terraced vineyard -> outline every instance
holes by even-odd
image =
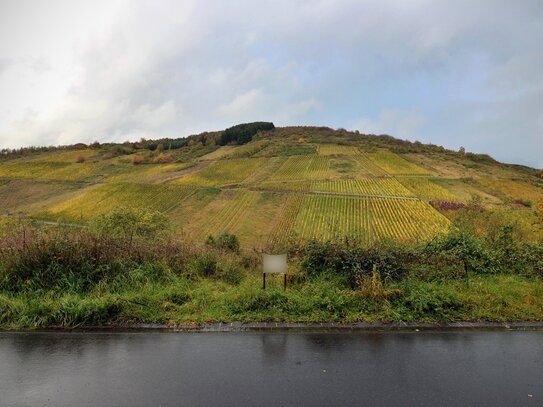
[[[385,152],[379,152],[377,153],[372,153],[368,154],[369,159],[376,165],[389,174],[394,175],[432,175],[429,171],[415,164],[410,162],[396,154]]]
[[[201,228],[200,235],[202,239],[209,235],[217,235],[225,231],[232,233],[236,233],[248,209],[255,201],[259,197],[259,192],[244,190],[239,189],[236,193],[234,197],[220,210],[216,212],[212,218],[208,220],[207,224]]]
[[[212,162],[209,166],[199,171],[174,181],[174,183],[182,185],[190,185],[204,187],[214,187],[223,186],[240,183],[255,172],[257,169],[266,163],[266,158],[253,158],[251,159],[225,159]]]
[[[377,240],[389,237],[397,238],[403,241],[414,240],[425,240],[434,236],[437,234],[446,232],[450,228],[450,223],[447,219],[428,204],[419,200],[402,200],[386,198],[376,198],[371,200],[371,207],[372,227],[373,235],[370,237]]]
[[[46,219],[79,222],[88,220],[100,214],[107,213],[118,207],[143,208],[167,212],[172,209],[184,199],[195,191],[193,187],[168,185],[134,184],[123,183],[119,184],[109,184],[91,188],[77,196],[55,205],[37,216]]]
[[[371,160],[369,158],[366,154],[355,156],[355,160],[356,160],[359,166],[360,170],[369,175],[379,177],[384,177],[388,176],[388,173],[378,166]]]
[[[403,241],[416,240],[425,240],[439,233],[446,232],[450,226],[450,221],[429,205],[417,199],[374,198],[332,195],[292,194],[284,209],[280,220],[270,238],[270,243],[274,245],[293,237],[299,237],[326,240],[348,237],[367,243],[386,238],[396,238]]]
[[[288,158],[284,164],[270,177],[270,180],[308,179],[326,178],[329,173],[330,167],[330,161],[327,157],[311,156],[293,156]]]
[[[431,180],[426,178],[400,178],[399,182],[409,189],[417,196],[425,200],[430,201],[458,202],[462,202],[462,199],[450,192],[446,189],[435,183]]]
[[[411,197],[415,196],[410,190],[405,187],[397,180],[393,178],[367,178],[365,179],[349,179],[327,180],[305,181],[264,182],[260,184],[260,188],[267,190],[310,192],[318,192],[349,195],[376,196],[390,196]]]
[[[340,155],[359,155],[360,151],[356,147],[343,145],[322,144],[319,145],[317,150],[319,155],[323,156]]]
[[[471,161],[470,156],[438,151],[431,155],[422,153],[396,154],[384,147],[382,138],[365,139],[357,133],[334,132],[330,129],[300,127],[276,133],[261,133],[249,144],[219,146],[196,138],[184,147],[173,148],[164,152],[170,162],[159,163],[157,150],[123,146],[105,146],[95,149],[70,149],[44,153],[35,153],[19,158],[0,158],[0,211],[5,215],[24,214],[36,219],[84,224],[94,217],[119,207],[146,208],[162,211],[169,217],[176,235],[202,243],[208,235],[226,231],[237,234],[244,247],[261,247],[265,244],[280,245],[294,239],[332,239],[349,236],[366,244],[389,237],[403,240],[428,239],[453,227],[447,217],[460,224],[461,213],[450,213],[454,205],[436,205],[442,213],[430,206],[428,201],[467,202],[476,197],[484,209],[514,212],[510,217],[517,226],[527,230],[541,217],[535,210],[539,201],[543,200],[543,179],[535,177],[536,171],[492,162]],[[134,166],[136,154],[144,161]],[[543,235],[533,232],[534,240]]]

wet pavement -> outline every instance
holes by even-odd
[[[337,406],[543,406],[543,330],[483,330],[413,331],[368,332],[333,332],[311,331],[173,333],[145,332],[34,332],[28,333],[0,332],[0,406],[305,406]]]

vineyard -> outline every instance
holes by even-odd
[[[250,206],[255,202],[259,195],[259,193],[254,191],[238,190],[223,208],[214,213],[212,217],[206,220],[205,225],[201,226],[199,236],[203,239],[209,235],[218,235],[223,232],[236,233]]]
[[[270,238],[270,243],[274,245],[293,237],[311,238],[321,240],[326,240],[350,237],[365,243],[392,237],[405,241],[410,240],[424,240],[430,238],[436,234],[446,232],[450,226],[450,222],[442,215],[436,211],[429,205],[421,201],[412,199],[378,198],[369,198],[333,195],[292,194],[288,199],[280,219]]]
[[[194,188],[182,186],[139,184],[123,184],[109,184],[97,187],[93,187],[72,198],[51,207],[46,212],[37,215],[47,219],[78,222],[88,220],[98,215],[109,212],[118,207],[143,208],[166,212],[178,205],[182,200],[194,192]]]
[[[199,171],[174,181],[175,184],[189,185],[205,187],[215,187],[241,183],[267,162],[266,158],[254,158],[252,159],[225,159],[212,162],[210,165]]]
[[[409,189],[417,196],[425,200],[430,201],[461,202],[463,200],[461,199],[446,189],[438,185],[428,178],[400,178],[399,182]]]
[[[393,175],[432,175],[429,171],[415,164],[410,162],[396,154],[385,152],[380,152],[376,153],[369,153],[368,156],[371,161],[387,173]]]
[[[348,179],[326,180],[304,181],[266,182],[261,183],[259,187],[265,190],[291,191],[304,192],[318,192],[349,195],[376,196],[390,196],[411,197],[415,196],[411,191],[404,186],[397,180],[393,178],[363,178],[359,179]]]
[[[538,202],[543,199],[543,189],[522,181],[498,179],[490,179],[487,178],[479,180],[481,184],[513,199],[526,199],[534,202]]]
[[[327,157],[311,156],[290,156],[285,162],[270,178],[270,180],[308,179],[326,178],[330,170],[330,161]]]
[[[165,174],[172,174],[184,170],[193,166],[195,164],[189,163],[173,163],[169,164],[142,164],[138,165],[128,164],[121,164],[116,166],[115,173],[109,176],[105,179],[106,182],[117,183],[125,183],[129,182],[140,183],[152,183],[159,176]]]
[[[387,172],[386,172],[372,161],[367,157],[369,156],[365,155],[359,155],[354,157],[358,165],[359,172],[366,174],[371,176],[382,177],[388,176]]]
[[[350,146],[341,145],[325,144],[319,144],[317,150],[318,154],[322,156],[341,155],[359,155],[360,151],[356,147]]]
[[[413,147],[409,153],[392,153],[403,149],[382,146],[387,140],[353,133],[348,136],[332,129],[299,127],[288,132],[281,130],[258,134],[248,144],[219,146],[199,136],[186,146],[181,142],[167,152],[168,162],[158,163],[157,146],[138,143],[34,153],[17,157],[0,157],[0,208],[2,215],[28,217],[41,220],[83,224],[100,214],[107,213],[117,207],[154,209],[166,213],[176,235],[202,243],[209,234],[217,235],[224,231],[236,234],[245,248],[261,247],[265,243],[284,244],[292,240],[351,238],[367,243],[388,237],[404,240],[428,239],[448,229],[451,224],[441,213],[458,225],[468,209],[477,207],[484,211],[503,210],[522,233],[535,238],[540,235],[531,231],[542,216],[535,209],[543,197],[543,180],[534,176],[538,173],[530,169],[493,162],[472,161],[470,156],[442,150],[426,155],[424,146]],[[477,230],[483,231],[487,221],[482,217]],[[134,164],[137,155],[141,160]]]

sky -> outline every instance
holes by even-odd
[[[100,141],[121,141],[165,137],[182,137],[204,131],[219,130],[241,122],[273,121],[276,126],[317,125],[392,136],[490,154],[498,160],[543,168],[543,0],[503,0],[385,0],[373,1],[355,0],[273,1],[211,0],[141,1],[137,0],[49,1],[0,0],[0,148]]]

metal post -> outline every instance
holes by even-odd
[[[284,277],[284,291],[286,291],[287,281],[287,275],[285,272]]]
[[[266,274],[264,271],[263,276],[263,289],[266,289]]]

